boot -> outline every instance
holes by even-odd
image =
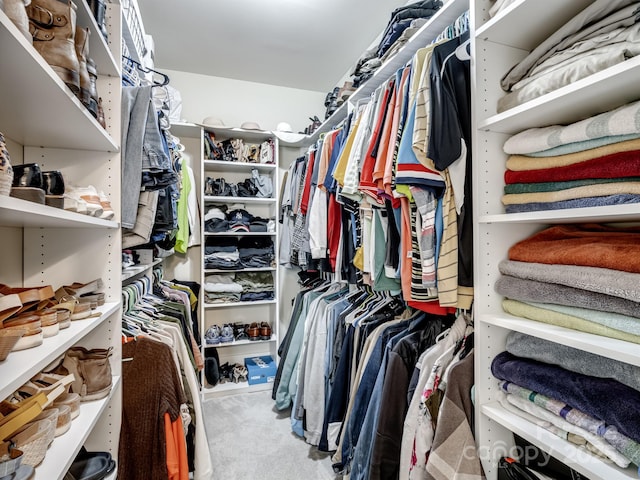
[[[89,109],[91,94],[91,81],[87,66],[87,61],[89,50],[89,40],[90,30],[87,28],[77,27],[75,37],[75,50],[78,61],[78,67],[80,88],[80,92],[78,97],[85,106]]]
[[[69,87],[76,96],[80,96],[79,64],[75,48],[76,18],[76,5],[70,0],[33,0],[27,9],[27,13],[30,21],[30,31],[34,40],[33,44],[36,49],[58,75]]]
[[[93,15],[100,29],[101,33],[106,41],[108,41],[108,34],[106,24],[106,3],[102,0],[89,0],[89,5]]]
[[[109,359],[111,355],[111,349],[96,349],[88,350],[82,347],[71,347],[66,353],[62,365],[62,372],[73,373],[75,377],[74,381],[71,385],[71,391],[80,395],[82,402],[100,399],[105,397],[109,394],[112,384],[112,377]]]
[[[90,94],[89,103],[87,107],[91,114],[96,118],[98,117],[98,102],[97,83],[97,70],[95,62],[91,58],[87,58],[86,64],[89,77],[90,81]]]
[[[27,39],[29,43],[33,43],[32,37],[29,31],[29,19],[26,10],[26,6],[30,4],[30,0],[5,0],[4,5],[4,10],[9,19],[15,24],[18,29]]]
[[[102,102],[102,98],[100,97],[98,98],[97,111],[97,119],[100,125],[106,130],[107,128]]]

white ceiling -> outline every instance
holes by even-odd
[[[330,91],[385,28],[392,10],[408,2],[404,0],[138,0],[146,33],[152,35],[155,45],[155,67],[160,68],[324,92]]]

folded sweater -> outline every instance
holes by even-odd
[[[572,287],[605,294],[631,300],[635,302],[640,302],[640,274],[630,273],[603,268],[568,265],[561,265],[504,260],[499,263],[499,271],[504,275],[510,275],[516,277]]]
[[[577,265],[606,268],[635,273],[640,273],[640,227],[632,227],[616,228],[598,224],[581,224],[577,225],[556,225],[545,229],[517,243],[510,248],[508,255],[510,260],[552,264]]]
[[[507,275],[501,275],[496,282],[495,287],[496,292],[508,298],[525,302],[539,302],[570,306],[577,306],[589,309],[620,314],[632,317],[640,317],[640,305],[636,302],[618,297],[558,284],[520,278]]]
[[[619,431],[636,442],[640,441],[640,416],[637,409],[640,404],[640,392],[612,379],[603,379],[571,372],[560,367],[514,356],[506,351],[495,356],[491,366],[492,374],[499,379],[508,381],[563,402],[595,418],[617,427]]]
[[[504,176],[506,184],[523,183],[558,182],[584,179],[603,178],[635,177],[640,176],[640,152],[635,151],[613,153],[607,156],[569,165],[559,167],[524,171],[516,171],[506,170]]]
[[[506,169],[514,171],[533,170],[553,168],[570,165],[598,158],[602,158],[612,154],[640,150],[640,139],[633,139],[587,149],[568,154],[539,157],[541,156],[511,155],[506,162]]]

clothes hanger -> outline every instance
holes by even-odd
[[[156,70],[149,68],[144,66],[138,62],[127,56],[123,55],[122,58],[133,65],[135,65],[138,70],[143,73],[152,73],[160,76],[162,80],[160,81],[153,79],[153,86],[165,86],[169,84],[170,78],[165,74]]]
[[[455,51],[455,54],[458,59],[462,61],[467,61],[471,59],[471,57],[470,52],[469,52],[467,47],[471,48],[470,47],[470,39],[467,39],[467,40],[457,47]]]

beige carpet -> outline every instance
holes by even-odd
[[[270,390],[261,392],[247,393],[206,400],[203,404],[203,409],[213,466],[213,480],[331,480],[335,478],[331,465],[330,455],[319,451],[291,432],[289,415],[289,411],[279,412],[275,409]]]

